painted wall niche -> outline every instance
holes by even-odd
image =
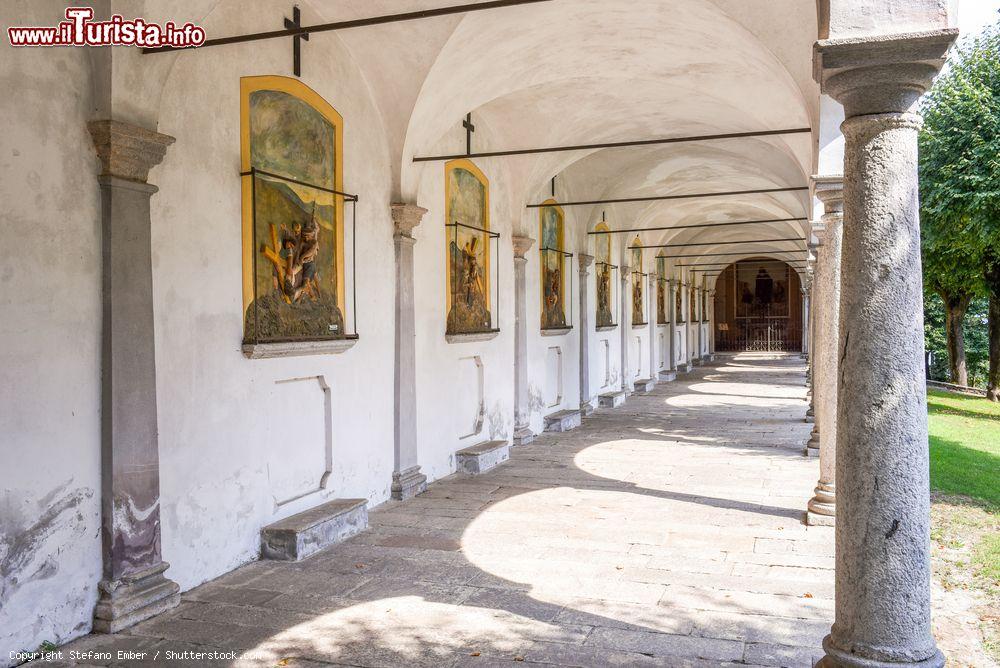
[[[446,334],[453,335],[482,333],[496,331],[491,310],[491,243],[500,236],[490,231],[489,210],[489,183],[484,173],[469,160],[459,159],[445,163],[445,209],[447,280],[447,315]]]
[[[241,78],[241,171],[242,177],[244,343],[320,342],[354,337],[345,328],[344,200],[342,193],[343,171],[343,120],[340,114],[312,89],[296,79],[278,76],[256,76]]]
[[[611,263],[612,253],[612,237],[609,226],[605,222],[601,222],[595,228],[595,232],[604,232],[594,235],[595,243],[596,318],[594,324],[598,327],[615,327],[613,305],[612,301],[613,293],[613,273],[618,268]]]
[[[564,213],[553,198],[544,202],[545,206],[539,208],[539,239],[541,298],[541,329],[568,329],[566,302],[567,298],[567,277],[566,264],[571,255],[565,252],[564,243]]]

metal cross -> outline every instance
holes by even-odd
[[[293,36],[293,72],[296,77],[301,77],[301,40],[309,41],[309,33],[301,33]],[[293,7],[293,19],[284,18],[284,27],[287,29],[301,28],[299,7],[297,5]]]
[[[471,155],[472,133],[475,132],[475,127],[472,123],[471,117],[471,113],[468,113],[465,119],[462,123],[463,127],[466,129],[467,149],[467,155]]]

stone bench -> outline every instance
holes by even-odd
[[[692,369],[692,364],[685,362],[677,364],[677,373],[690,373]]]
[[[626,394],[623,390],[618,392],[611,392],[599,395],[599,404],[601,407],[612,408],[616,408],[624,405],[626,398]]]
[[[582,415],[580,411],[567,409],[549,415],[544,417],[545,431],[556,432],[562,432],[571,430],[582,425]]]
[[[486,472],[509,459],[510,446],[508,442],[498,440],[485,442],[457,451],[456,455],[457,471],[474,475]]]
[[[638,379],[633,382],[634,392],[646,394],[653,390],[657,382],[650,378],[648,379]]]
[[[265,526],[261,532],[261,559],[299,561],[324,548],[343,541],[368,527],[367,499],[337,499]]]
[[[675,371],[664,370],[659,372],[659,380],[662,382],[672,382],[676,380],[677,375]]]

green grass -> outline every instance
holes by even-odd
[[[1000,509],[1000,404],[977,398],[934,390],[928,390],[931,489],[953,494],[958,494],[981,500]]]
[[[935,577],[946,586],[964,582],[978,592],[988,609],[996,610],[1000,605],[1000,404],[984,399],[935,390],[928,390],[931,488],[937,492],[932,513],[932,540],[938,547]],[[980,617],[984,648],[996,660],[1000,660],[1000,624],[996,615]]]

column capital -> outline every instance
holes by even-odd
[[[581,274],[586,274],[589,268],[592,264],[594,260],[594,256],[589,255],[581,253],[577,256],[578,258],[579,270]]]
[[[831,96],[843,105],[847,118],[862,115],[906,112],[913,108],[943,64],[948,50],[959,33],[953,27],[922,32],[819,40],[814,44],[814,78],[820,85],[822,92]]]
[[[391,203],[390,209],[394,227],[394,236],[398,236],[411,237],[413,229],[421,223],[423,216],[427,213],[427,209],[411,203]]]
[[[161,162],[166,152],[167,147],[175,142],[176,138],[121,121],[107,119],[91,121],[87,125],[102,167],[101,176],[112,176],[128,180],[145,183],[150,169]]]
[[[811,177],[814,195],[824,204],[824,215],[835,214],[842,214],[843,210],[843,175],[815,175]]]
[[[536,241],[530,237],[514,235],[512,238],[514,257],[523,259]]]

